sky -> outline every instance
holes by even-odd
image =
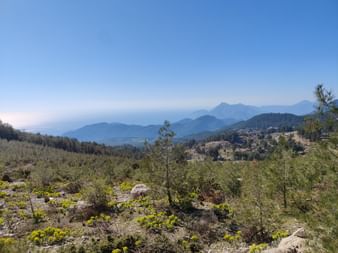
[[[164,117],[179,117],[185,112],[213,107],[221,102],[259,105],[292,104],[305,99],[312,100],[315,84],[322,83],[328,88],[338,92],[338,0],[332,0],[161,0],[0,0],[0,119],[20,128],[37,126],[53,127],[46,122],[69,122],[76,121],[83,123],[96,120],[141,123],[154,123]]]

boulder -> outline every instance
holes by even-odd
[[[300,228],[297,230],[291,235],[281,240],[277,248],[267,249],[269,250],[264,250],[263,253],[305,253],[307,249],[306,244],[306,234],[304,228]]]
[[[150,189],[149,187],[148,187],[144,184],[139,184],[135,185],[132,189],[131,192],[130,192],[133,198],[137,198],[141,196],[145,196],[149,193]]]

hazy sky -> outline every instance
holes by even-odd
[[[191,110],[213,106],[222,101],[232,103],[239,102],[258,105],[271,104],[290,104],[305,99],[313,99],[313,88],[318,83],[322,83],[338,92],[338,0],[332,0],[170,0],[90,0],[0,0],[0,117],[19,127],[35,124],[42,121],[72,118],[76,115],[117,112],[124,113],[157,110]]]

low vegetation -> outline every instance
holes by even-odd
[[[338,233],[338,199],[337,194],[338,150],[337,111],[324,88],[318,87],[317,96],[326,119],[335,119],[335,124],[328,126],[327,120],[319,120],[321,127],[320,138],[312,142],[300,153],[287,134],[279,132],[273,140],[273,147],[259,159],[215,159],[211,151],[204,160],[188,159],[190,148],[174,142],[174,134],[166,121],[155,144],[146,144],[142,152],[131,155],[118,155],[113,152],[85,152],[43,144],[14,136],[19,133],[5,126],[7,132],[0,141],[0,239],[0,252],[116,253],[137,252],[221,252],[225,250],[232,252],[240,248],[250,253],[262,252],[266,249],[273,248],[300,227],[305,228],[307,241],[312,252],[336,252]],[[256,148],[273,133],[260,133],[264,136],[252,140],[251,147]],[[136,184],[145,184],[151,190],[130,194]],[[240,145],[243,133],[232,139]],[[195,144],[207,146],[208,141]]]

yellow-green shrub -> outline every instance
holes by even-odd
[[[36,209],[33,215],[33,218],[35,223],[39,223],[43,221],[43,220],[46,216],[45,210],[44,212],[42,209]]]
[[[0,191],[0,198],[5,198],[8,194],[6,192]]]
[[[15,239],[8,237],[3,237],[1,238],[0,239],[0,251],[3,248],[5,248],[12,245],[16,242]]]
[[[18,201],[20,202],[16,202],[17,207],[20,209],[25,209],[27,204],[25,201]]]
[[[165,212],[161,212],[157,213],[154,213],[150,215],[139,217],[136,220],[140,225],[148,229],[153,230],[158,230],[162,229],[173,230],[175,225],[177,225],[178,221],[178,217],[174,215],[167,216]]]
[[[282,230],[279,230],[275,231],[272,235],[272,239],[274,240],[278,240],[282,238],[287,237],[289,235],[288,231]]]
[[[0,217],[0,225],[4,225],[5,220],[3,219],[5,218]]]
[[[6,189],[10,188],[9,187],[9,183],[5,181],[1,181],[0,179],[0,188],[1,190]]]
[[[252,244],[249,248],[249,253],[258,253],[262,251],[267,248],[268,244],[266,243],[262,243],[260,244]]]
[[[94,216],[90,217],[90,219],[86,221],[86,224],[89,226],[94,226],[98,224],[99,223],[105,223],[110,222],[112,218],[110,217],[112,216],[106,215],[102,213],[98,216]]]
[[[241,231],[238,231],[233,235],[226,233],[225,234],[223,238],[228,242],[231,243],[235,242],[241,239]]]
[[[62,199],[64,200],[61,200],[60,204],[62,208],[67,209],[71,207],[74,203],[72,200],[66,199]]]
[[[69,235],[69,231],[60,229],[58,228],[51,227],[47,227],[47,228],[40,230],[36,230],[32,231],[28,238],[29,240],[38,245],[51,245],[60,243],[65,240],[65,238]]]
[[[220,218],[227,218],[233,214],[233,211],[231,207],[227,203],[223,203],[221,204],[217,204],[213,206],[213,210],[217,217],[218,216]]]
[[[127,182],[122,182],[120,185],[120,190],[126,192],[132,191],[130,190],[133,188],[133,184],[129,182],[125,181]]]

